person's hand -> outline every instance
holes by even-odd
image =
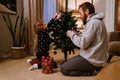
[[[74,31],[68,30],[66,33],[67,37],[70,37],[70,34]]]

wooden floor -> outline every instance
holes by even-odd
[[[120,80],[120,57],[118,57],[114,56],[112,60],[109,64],[106,64],[106,65],[99,73],[96,77],[96,80]]]
[[[8,59],[0,60],[0,80],[120,80],[120,57],[113,57],[112,61],[108,64],[106,64],[102,70],[97,74],[99,75],[88,77],[88,76],[86,77],[82,76],[76,77],[66,76],[62,75],[59,68],[59,64],[64,60],[64,56],[62,52],[61,54],[61,51],[57,51],[57,53],[55,56],[51,50],[50,54],[51,52],[50,56],[53,56],[58,65],[58,68],[56,69],[54,69],[54,73],[52,74],[43,74],[41,69],[33,70],[34,71],[30,71],[27,69],[31,66],[25,61],[29,58],[35,58],[35,56],[28,56],[22,59],[15,60],[10,58]],[[76,54],[72,55],[74,54],[68,55],[68,59],[74,56],[79,54],[79,52],[80,51],[76,50]]]
[[[0,61],[0,80],[94,80],[95,76],[87,77],[82,76],[76,77],[68,76],[64,76],[60,71],[59,64],[64,60],[64,56],[62,52],[61,54],[61,51],[57,51],[57,53],[55,56],[52,51],[51,52],[50,56],[53,56],[58,65],[58,68],[56,69],[54,69],[54,73],[50,74],[43,74],[41,69],[40,69],[29,71],[28,68],[30,68],[30,64],[29,64],[25,61],[29,58],[35,58],[35,56],[29,56],[22,59],[15,60],[13,59],[6,59],[2,61]],[[69,58],[79,54],[79,52],[73,55],[74,54],[72,54],[67,57]]]

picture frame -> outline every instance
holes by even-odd
[[[0,12],[8,13],[12,14],[16,14],[17,13],[16,0],[0,0]]]
[[[82,3],[87,2],[89,2],[93,4],[93,0],[68,0],[68,11],[75,10],[77,10],[79,5]]]

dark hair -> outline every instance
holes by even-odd
[[[81,7],[84,12],[87,8],[88,9],[90,14],[95,13],[95,9],[92,3],[88,2],[84,2],[86,3],[81,3],[83,4],[79,5],[79,10]]]

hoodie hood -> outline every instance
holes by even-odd
[[[91,14],[87,19],[87,23],[89,20],[96,19],[103,20],[105,16],[103,13],[95,13]]]

